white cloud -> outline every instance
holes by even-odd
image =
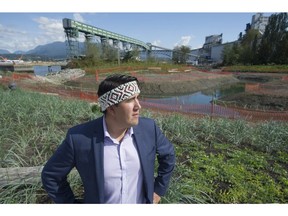
[[[175,46],[183,46],[181,45],[185,46],[189,46],[190,41],[192,37],[193,36],[182,36],[180,40],[176,43],[175,42]]]
[[[45,17],[41,16],[33,20],[38,24],[36,30],[30,31],[25,31],[14,28],[0,24],[0,49],[6,49],[12,52],[19,51],[19,50],[23,51],[27,51],[35,48],[36,46],[54,42],[57,41],[65,41],[65,35],[61,19],[52,19]]]
[[[82,15],[78,13],[74,13],[73,16],[74,20],[84,23],[87,22],[85,20],[82,16]]]
[[[155,46],[160,46],[161,44],[161,40],[156,40],[151,43],[151,44]]]
[[[11,52],[13,52],[19,50],[23,50],[28,46],[30,39],[28,32],[12,28],[11,27],[0,24],[0,49],[5,49]]]
[[[34,21],[39,24],[38,26],[40,30],[39,33],[39,38],[37,38],[41,44],[57,41],[63,41],[65,40],[65,36],[62,23],[62,20],[52,19],[45,17],[40,17],[34,20]]]
[[[3,26],[1,23],[0,26],[0,34],[1,32],[0,36],[5,35],[3,36],[18,34],[24,34],[28,33],[26,31],[22,31],[8,27],[9,26]]]
[[[200,44],[194,47],[191,48],[195,49],[198,49],[203,47],[203,44]]]

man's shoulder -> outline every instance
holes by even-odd
[[[137,126],[136,127],[137,129],[142,130],[148,131],[156,129],[155,128],[156,124],[155,120],[150,118],[144,117],[140,117],[139,120],[139,122]]]
[[[139,124],[155,124],[155,120],[147,117],[140,117],[139,120]]]

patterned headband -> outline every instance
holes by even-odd
[[[102,111],[105,111],[108,107],[119,103],[124,100],[129,98],[134,95],[140,93],[140,91],[139,89],[136,81],[133,81],[126,83],[119,86],[107,92],[98,98],[98,101],[100,105]]]

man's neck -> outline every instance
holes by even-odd
[[[107,130],[110,135],[112,138],[117,140],[117,141],[121,142],[121,141],[125,135],[126,132],[128,128],[124,128],[118,127],[118,125],[114,123],[116,122],[111,119],[106,117],[105,119]]]

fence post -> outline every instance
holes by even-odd
[[[213,92],[211,103],[211,120],[213,118],[214,110],[214,94]]]
[[[95,72],[95,77],[97,83],[99,80],[99,74],[97,69]]]
[[[211,112],[210,117],[212,121],[214,110],[214,102],[212,98],[211,107]]]

